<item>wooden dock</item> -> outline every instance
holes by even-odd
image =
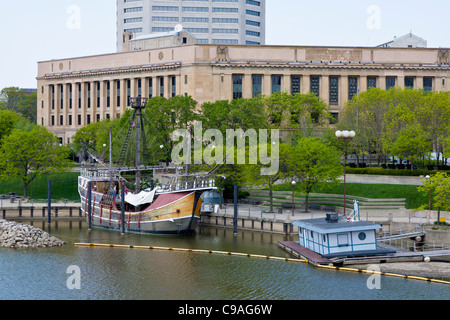
[[[333,261],[322,257],[321,255],[301,246],[297,242],[291,241],[280,241],[279,246],[292,255],[298,258],[303,259],[307,259],[311,264],[318,265],[333,265]]]

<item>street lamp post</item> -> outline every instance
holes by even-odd
[[[428,214],[428,222],[430,221],[431,217],[431,188],[429,188],[429,199]],[[428,175],[424,178],[429,181],[432,178]]]
[[[161,166],[162,164],[163,160],[163,156],[162,153],[163,155],[163,150],[164,146],[162,145],[160,145],[161,153]]]
[[[294,216],[295,205],[294,202],[294,188],[296,184],[296,181],[292,181],[291,185],[292,183],[292,216]]]
[[[349,131],[346,130],[342,131],[336,131],[336,134],[335,132],[337,138],[344,141],[344,217],[346,214],[346,173],[347,153],[347,141],[352,140],[356,135],[357,134],[353,131]]]

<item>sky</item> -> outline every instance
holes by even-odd
[[[266,17],[266,44],[271,45],[357,46],[375,46],[411,32],[428,41],[428,47],[450,47],[450,39],[447,26],[450,16],[450,1],[446,0],[368,0],[267,0]],[[2,0],[0,4],[0,90],[6,87],[36,88],[37,62],[50,60],[116,52],[116,0],[32,0],[8,1]]]

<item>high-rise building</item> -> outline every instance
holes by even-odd
[[[117,0],[117,51],[121,53],[126,36],[131,34],[133,38],[146,34],[172,31],[181,26],[196,37],[197,44],[216,44],[265,45],[265,0],[172,0],[168,1],[154,0]]]

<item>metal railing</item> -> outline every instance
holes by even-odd
[[[212,189],[216,188],[215,184],[215,180],[210,178],[206,178],[204,179],[197,179],[188,181],[172,182],[158,186],[157,192],[183,191],[202,189]]]

